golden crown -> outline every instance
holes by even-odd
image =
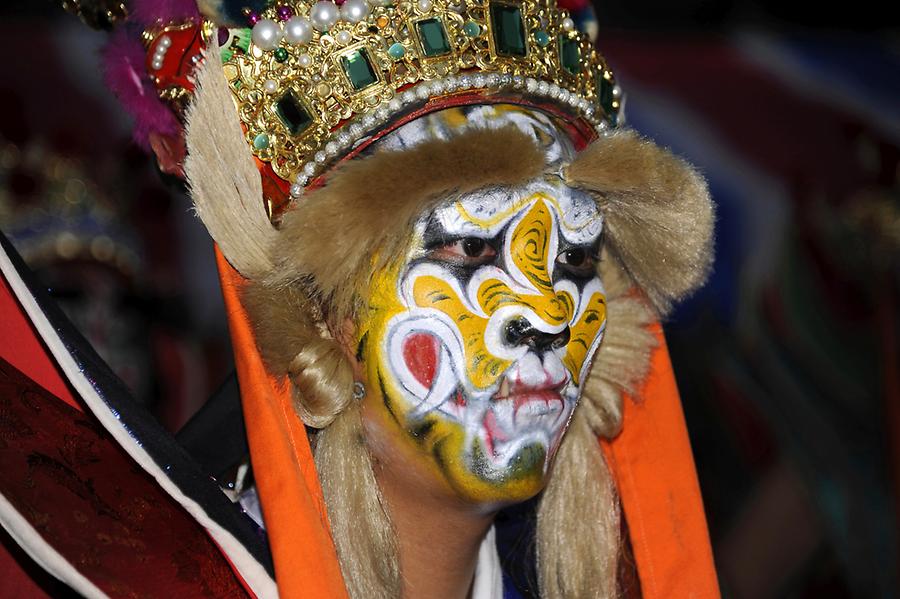
[[[362,0],[346,0],[339,6],[330,0],[314,2],[278,2],[261,11],[245,13],[253,28],[221,29],[218,38],[224,70],[253,155],[289,186],[290,197],[299,197],[306,186],[331,165],[389,124],[441,107],[468,103],[513,102],[544,107],[585,127],[600,130],[616,125],[622,96],[609,68],[587,34],[579,31],[568,11],[557,8],[556,0]],[[168,46],[162,36],[157,37],[147,61],[152,72],[161,68]],[[211,23],[206,23],[204,38],[216,38]]]

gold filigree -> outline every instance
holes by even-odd
[[[366,125],[378,124],[393,114],[409,108],[410,100],[420,103],[461,91],[495,91],[492,87],[515,87],[520,93],[556,102],[599,128],[615,123],[619,94],[609,69],[586,35],[575,30],[566,11],[557,9],[554,0],[434,0],[430,2],[403,1],[394,5],[373,7],[365,20],[356,24],[339,20],[328,32],[315,32],[310,43],[292,45],[283,40],[277,48],[264,50],[252,43],[246,51],[223,54],[224,67],[250,147],[258,158],[271,164],[276,175],[301,186],[367,131]],[[502,50],[502,26],[492,15],[492,6],[520,10],[525,49],[524,56]],[[419,25],[436,19],[450,47],[429,56]],[[577,63],[565,64],[562,53],[564,39],[577,48]],[[304,3],[289,3],[295,15],[308,18],[312,6]],[[347,68],[355,62],[363,80],[355,85]],[[283,102],[291,103],[290,109],[302,126],[284,117]],[[463,76],[494,75],[479,86]],[[260,17],[276,20],[276,8],[268,8]],[[601,103],[601,85],[608,96]],[[416,91],[414,98],[400,92]]]

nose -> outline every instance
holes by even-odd
[[[562,331],[555,333],[549,333],[538,330],[525,318],[515,318],[507,323],[504,328],[504,341],[511,346],[527,345],[540,353],[563,347],[568,344],[570,337],[570,331],[567,325]]]

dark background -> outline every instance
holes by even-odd
[[[897,491],[900,469],[900,355],[897,320],[900,246],[900,20],[888,16],[887,3],[866,0],[849,3],[687,0],[598,2],[599,44],[629,97],[626,113],[632,126],[695,163],[708,179],[718,206],[716,262],[711,282],[665,323],[691,435],[723,592],[727,598],[898,596]],[[175,432],[231,371],[231,359],[210,242],[178,186],[160,176],[153,162],[129,140],[129,120],[103,85],[97,54],[105,39],[51,2],[7,2],[0,6],[0,53],[5,57],[0,85],[0,222],[71,313],[137,394]],[[87,239],[107,239],[76,254],[59,237],[70,230]]]

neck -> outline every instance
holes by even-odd
[[[384,498],[388,505],[392,521],[397,535],[400,564],[403,582],[403,599],[433,598],[464,599],[469,596],[474,576],[480,545],[494,518],[494,513],[485,513],[454,498],[434,494],[411,486],[408,481],[402,481],[391,475],[390,468],[376,467],[376,475]]]

